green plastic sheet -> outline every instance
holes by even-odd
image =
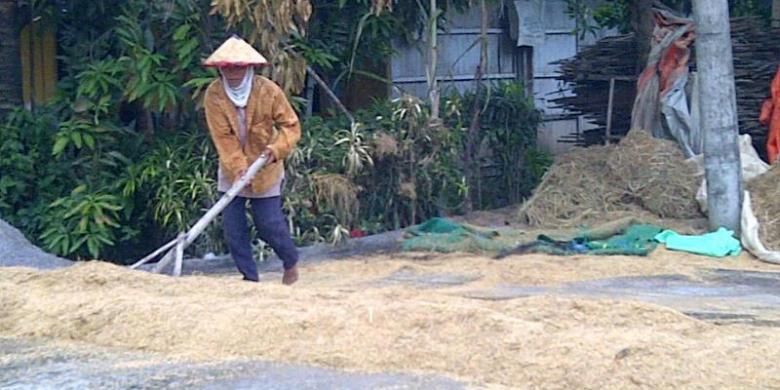
[[[501,257],[509,254],[542,253],[557,255],[591,254],[596,255],[622,255],[645,256],[654,250],[659,243],[653,239],[664,229],[658,226],[632,223],[620,228],[605,228],[584,229],[576,234],[562,234],[552,231],[547,234],[529,235],[520,230],[500,229],[489,229],[461,223],[445,218],[432,218],[424,223],[408,228],[402,246],[405,251],[461,252],[487,254],[497,254]]]
[[[658,242],[664,243],[669,250],[681,251],[701,255],[715,257],[736,256],[741,253],[741,247],[740,243],[734,236],[734,232],[721,227],[717,231],[697,236],[689,235],[682,235],[670,230],[665,230],[657,235],[655,238]]]

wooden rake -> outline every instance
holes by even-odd
[[[250,166],[245,174],[236,182],[232,186],[206,213],[186,233],[180,233],[177,237],[130,266],[130,269],[135,269],[155,258],[163,252],[167,252],[155,266],[152,272],[161,273],[170,262],[175,260],[172,276],[181,276],[184,249],[195,241],[196,239],[205,229],[223,210],[251,180],[257,173],[268,161],[269,157],[266,153],[262,153]]]

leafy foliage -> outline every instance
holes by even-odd
[[[479,163],[484,168],[476,175],[478,182],[470,184],[478,200],[477,208],[485,208],[500,207],[520,202],[529,195],[540,179],[539,172],[547,169],[549,159],[535,149],[537,128],[541,120],[541,114],[535,107],[531,98],[527,96],[523,84],[514,82],[497,82],[489,86],[489,93],[479,93],[468,92],[461,96],[457,96],[449,102],[447,122],[454,128],[466,129],[471,118],[470,108],[474,106],[475,98],[478,107],[482,107],[480,115],[480,125],[478,137],[475,141],[479,148]]]
[[[282,86],[285,91],[295,93],[300,92],[304,84],[306,63],[303,56],[297,51],[284,49],[289,45],[293,38],[301,38],[305,36],[307,24],[312,13],[312,7],[309,0],[213,0],[213,11],[223,16],[230,27],[239,29],[244,37],[251,43],[259,46],[272,65],[272,73],[270,77]]]
[[[305,133],[313,136],[304,137],[301,144],[289,161],[290,180],[287,193],[286,206],[295,224],[294,230],[300,241],[338,241],[351,231],[376,232],[400,227],[440,213],[446,206],[456,211],[462,198],[462,190],[457,189],[462,180],[455,161],[460,149],[460,138],[446,129],[428,127],[428,108],[416,98],[405,97],[394,101],[379,102],[370,108],[356,113],[359,124],[352,126],[343,118],[327,120],[315,117],[306,122]]]
[[[582,0],[567,0],[567,13],[578,21],[576,30],[582,35],[599,28],[613,28],[622,33],[632,32],[632,12],[637,11],[632,8],[632,0],[606,0],[593,7]],[[771,2],[759,0],[728,0],[731,17],[748,16],[758,16],[768,25],[771,18]],[[663,0],[662,4],[685,15],[690,15],[692,11],[691,0]]]
[[[0,162],[4,174],[0,182],[0,213],[52,251],[68,257],[125,257],[148,249],[137,247],[138,240],[147,240],[186,225],[198,210],[191,207],[193,198],[214,199],[209,180],[213,166],[213,152],[202,152],[181,140],[182,129],[200,128],[192,95],[205,85],[203,79],[213,79],[213,73],[200,67],[199,56],[217,43],[214,27],[221,27],[208,16],[209,2],[204,0],[176,0],[168,2],[128,1],[124,2],[50,1],[27,2],[28,11],[58,26],[62,69],[56,99],[45,107],[36,107],[34,114],[19,109],[0,129],[1,134],[14,142],[3,143],[4,158]],[[147,211],[148,201],[155,201],[156,208]],[[205,157],[207,162],[194,160]]]
[[[275,26],[276,37],[263,37],[264,29],[253,30],[266,45],[277,46],[274,58],[278,65],[302,55],[310,64],[327,70],[336,84],[367,62],[392,52],[390,41],[400,30],[411,33],[423,26],[418,3],[347,0],[316,3],[309,35],[303,35],[307,17],[306,1],[272,0],[257,2],[220,0],[213,15],[211,0],[129,1],[40,0],[26,3],[35,16],[57,25],[61,75],[56,97],[49,105],[14,111],[0,127],[0,215],[50,251],[74,259],[97,258],[120,262],[136,259],[188,227],[218,198],[215,185],[217,157],[198,106],[203,89],[214,79],[215,73],[200,66],[200,58],[223,41],[226,27],[248,28],[282,16],[295,19],[296,26]],[[429,106],[409,96],[381,102],[355,113],[357,124],[338,116],[306,118],[302,142],[288,160],[284,207],[290,217],[290,228],[299,244],[319,241],[337,242],[360,231],[369,233],[406,226],[437,215],[459,212],[474,183],[465,183],[460,162],[464,146],[463,112],[472,96],[450,96],[445,123],[431,126]],[[479,139],[511,179],[482,186],[509,195],[502,203],[522,198],[545,168],[546,160],[532,149],[537,118],[518,85],[500,85],[485,103],[485,118]],[[197,254],[224,250],[220,224],[214,222],[192,250]],[[304,8],[277,8],[272,14],[256,13],[261,5],[284,3]],[[442,1],[442,7],[468,4],[467,0]],[[281,72],[300,72],[299,68],[284,65],[275,67]],[[228,24],[220,15],[236,17]],[[238,17],[254,11],[249,19]],[[291,76],[293,87],[300,79]]]
[[[120,198],[114,195],[100,192],[89,193],[86,186],[82,185],[73,190],[68,196],[59,198],[49,205],[51,219],[49,220],[41,238],[48,249],[63,255],[70,255],[81,250],[85,247],[89,255],[95,258],[99,257],[101,246],[115,244],[117,230],[120,226],[117,222],[119,218],[118,212],[122,209]]]

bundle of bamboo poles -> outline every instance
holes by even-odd
[[[557,105],[575,114],[583,115],[598,127],[579,135],[575,140],[577,144],[586,145],[604,143],[610,79],[615,78],[612,117],[612,135],[620,137],[629,130],[631,110],[636,92],[636,76],[639,71],[636,67],[637,49],[633,34],[626,34],[602,39],[595,44],[584,49],[574,57],[560,61],[558,79],[566,83],[574,94],[552,101]],[[764,154],[767,129],[758,122],[762,102],[769,96],[769,88],[780,61],[780,28],[766,28],[760,19],[753,17],[732,18],[731,26],[739,125],[741,134],[750,134],[759,153]],[[691,72],[696,70],[695,53],[691,53]]]

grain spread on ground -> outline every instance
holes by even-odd
[[[452,254],[424,259],[419,253],[303,266],[301,283],[287,288],[275,280],[257,284],[243,282],[234,277],[170,277],[133,271],[100,262],[84,263],[60,270],[45,272],[24,268],[7,268],[0,275],[0,336],[67,340],[163,353],[173,358],[202,360],[249,358],[318,365],[357,371],[399,371],[442,374],[480,387],[609,388],[650,387],[754,388],[780,386],[775,364],[780,358],[780,336],[776,329],[741,325],[719,326],[694,319],[666,307],[628,301],[543,296],[497,301],[470,299],[463,294],[466,290],[509,283],[539,285],[620,275],[686,274],[702,268],[766,269],[746,256],[723,262],[659,250],[646,259],[622,257],[554,257],[530,255],[498,262],[487,258]],[[467,285],[426,288],[376,282],[403,269],[437,272],[454,271],[479,276]]]

